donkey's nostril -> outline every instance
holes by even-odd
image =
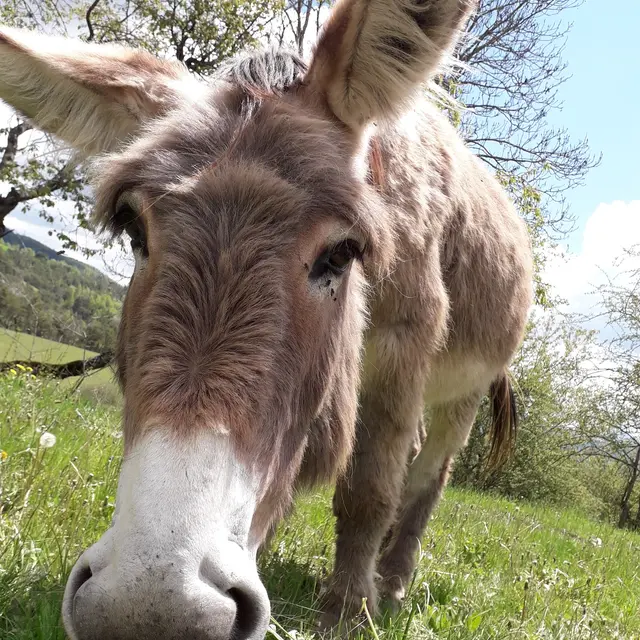
[[[67,589],[72,593],[70,594],[75,595],[83,585],[91,579],[93,575],[89,565],[83,565],[75,569],[70,577]]]
[[[234,640],[263,640],[269,620],[270,608],[268,597],[255,569],[255,564],[250,564],[244,550],[237,543],[224,545],[224,551],[215,556],[209,555],[202,560],[199,569],[200,580],[226,599],[234,610],[234,614],[230,636]]]
[[[70,634],[69,630],[73,629],[74,621],[76,596],[79,590],[94,576],[85,557],[81,558],[71,571],[65,590],[62,610],[62,614],[65,627],[70,636],[73,638],[76,636]]]
[[[236,605],[236,613],[231,638],[239,640],[247,640],[259,637],[262,630],[262,626],[264,621],[264,606],[259,594],[255,594],[249,589],[235,587],[227,590],[227,595],[232,598]]]

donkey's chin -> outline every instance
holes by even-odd
[[[256,504],[256,479],[236,457],[227,437],[215,434],[202,434],[179,444],[170,436],[154,429],[136,443],[123,462],[113,524],[101,539],[83,554],[73,569],[66,587],[63,608],[63,619],[66,631],[73,640],[93,640],[108,638],[112,640],[165,640],[183,638],[202,640],[261,640],[266,633],[270,611],[268,597],[257,573],[255,545],[250,544],[250,527]]]

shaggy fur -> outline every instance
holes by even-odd
[[[256,51],[250,54],[244,54],[228,61],[221,66],[216,75],[219,78],[230,82],[242,88],[248,93],[262,92],[269,94],[281,94],[295,85],[303,78],[307,71],[307,64],[293,51],[272,48],[264,51]]]
[[[97,222],[118,235],[133,222],[115,208],[123,194],[135,194],[137,223],[146,236],[148,258],[140,257],[125,302],[118,344],[118,371],[125,398],[125,451],[147,429],[163,424],[185,439],[194,431],[227,424],[238,455],[263,478],[251,534],[259,543],[290,506],[294,489],[338,477],[334,503],[337,537],[335,570],[325,592],[323,626],[356,612],[365,596],[372,611],[377,603],[376,570],[382,595],[398,603],[414,567],[418,541],[445,484],[450,462],[466,441],[480,401],[491,385],[496,418],[494,455],[498,460],[510,443],[515,419],[506,368],[521,339],[531,299],[532,261],[526,229],[501,187],[464,145],[445,117],[423,98],[410,97],[452,47],[474,3],[470,0],[342,0],[335,8],[309,66],[288,52],[254,53],[231,64],[187,99],[180,69],[137,54],[118,54],[118,72],[106,78],[113,52],[69,59],[32,50],[16,35],[0,34],[0,95],[54,133],[85,150],[120,148],[95,164]],[[361,249],[342,276],[314,277],[318,257],[346,239]],[[432,408],[427,440],[419,453],[417,431],[425,404]],[[118,124],[124,103],[136,105],[127,124]],[[45,91],[53,91],[51,104],[43,103]],[[5,66],[6,55],[19,71]],[[27,72],[34,68],[37,88]]]

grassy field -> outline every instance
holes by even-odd
[[[59,363],[93,357],[95,353],[72,346],[22,333],[0,328],[0,362],[8,362],[18,360],[30,360],[42,362]],[[118,400],[119,395],[116,386],[113,381],[113,371],[109,368],[88,374],[82,378],[71,378],[64,381],[62,385],[69,388],[78,387],[82,394],[91,398],[114,403]]]
[[[375,626],[362,629],[362,637],[392,640],[491,638],[587,639],[640,638],[640,536],[588,520],[576,513],[509,501],[449,488],[424,539],[420,565],[403,610],[394,618],[377,620]],[[66,575],[81,551],[105,531],[113,511],[121,446],[118,409],[70,393],[67,385],[36,381],[11,374],[0,376],[0,475],[0,639],[5,640],[55,640],[64,638],[58,614]],[[261,558],[261,572],[272,600],[273,622],[270,640],[310,639],[317,610],[318,589],[331,564],[333,549],[329,491],[299,498],[296,513],[283,524],[270,552]],[[56,436],[55,446],[44,448],[52,439],[44,431]]]

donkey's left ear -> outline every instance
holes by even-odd
[[[436,71],[442,60],[455,44],[469,16],[476,6],[478,0],[338,0],[321,34],[305,81],[309,88],[322,95],[337,118],[357,132],[369,122],[394,115],[418,86]]]
[[[195,82],[182,65],[158,59],[146,52],[112,45],[88,44],[75,40],[45,36],[37,33],[0,27],[0,97],[38,127],[62,139],[86,156],[112,149],[121,141],[137,132],[144,121],[162,114],[177,103],[181,96],[193,95]]]

